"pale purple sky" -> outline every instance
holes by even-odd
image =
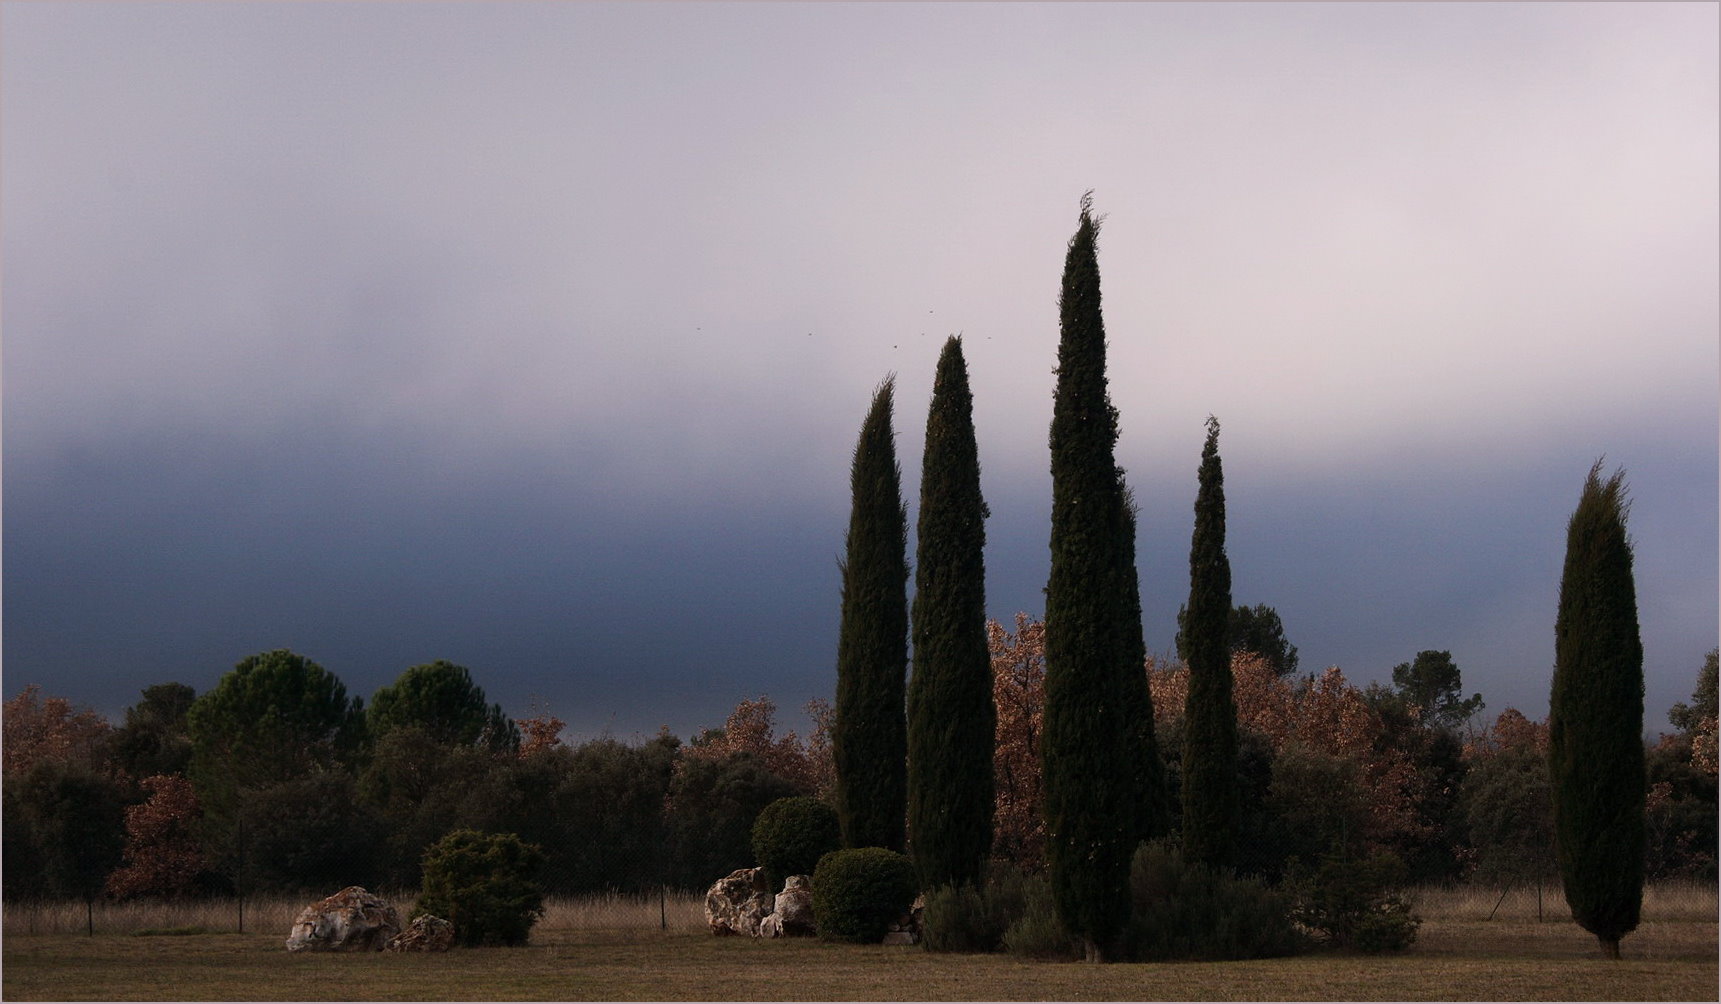
[[[1565,522],[1596,456],[1628,469],[1646,659],[1646,729],[1658,731],[1717,637],[1721,32],[1714,4],[55,4],[7,4],[0,13],[0,235],[3,239],[4,691],[32,682],[116,714],[146,685],[176,679],[204,690],[245,654],[285,645],[321,662],[364,697],[414,663],[452,658],[516,715],[535,694],[582,732],[714,726],[738,699],[768,692],[793,725],[806,698],[831,695],[849,452],[874,384],[898,373],[898,442],[913,519],[925,404],[942,337],[964,332],[989,502],[989,607],[998,618],[1043,609],[1050,494],[1047,453],[1059,270],[1082,192],[1094,189],[1121,459],[1142,507],[1140,562],[1149,649],[1169,650],[1187,583],[1187,548],[1203,419],[1222,419],[1236,601],[1275,605],[1308,670],[1336,664],[1361,683],[1428,648],[1448,649],[1490,708],[1544,713]]]

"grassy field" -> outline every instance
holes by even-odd
[[[765,941],[714,938],[701,931],[696,899],[669,901],[665,931],[657,901],[572,901],[555,903],[526,949],[462,950],[435,956],[287,954],[282,945],[292,911],[280,922],[264,907],[255,916],[271,918],[267,933],[180,935],[22,933],[8,910],[2,989],[7,1000],[713,999],[1316,1000],[1717,1000],[1716,889],[1662,887],[1646,896],[1645,923],[1626,942],[1619,962],[1601,959],[1592,938],[1568,920],[1556,891],[1544,891],[1544,922],[1537,922],[1534,892],[1510,895],[1487,921],[1499,893],[1426,891],[1417,900],[1425,921],[1416,947],[1406,954],[1376,957],[1323,954],[1254,962],[1090,966],[1019,961],[1005,956],[934,955],[915,948],[831,945],[809,940]],[[197,927],[194,923],[159,923],[149,927]]]

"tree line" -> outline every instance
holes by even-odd
[[[814,700],[810,735],[780,731],[769,698],[741,700],[722,724],[683,741],[667,733],[625,743],[610,737],[565,744],[560,721],[546,713],[508,722],[475,686],[438,713],[416,712],[308,774],[256,778],[249,789],[191,767],[196,745],[186,719],[197,694],[180,683],[148,687],[118,723],[29,685],[4,706],[4,887],[7,900],[207,896],[248,892],[326,893],[347,884],[416,889],[423,850],[455,828],[518,833],[546,848],[544,879],[553,893],[698,889],[752,859],[748,835],[759,810],[778,798],[804,794],[834,801],[831,707]],[[1237,716],[1235,862],[1245,873],[1280,877],[1288,861],[1343,848],[1356,857],[1389,850],[1417,881],[1467,880],[1502,887],[1555,878],[1546,726],[1508,707],[1485,727],[1473,726],[1458,699],[1459,672],[1446,652],[1425,652],[1393,669],[1393,685],[1353,686],[1337,669],[1302,676],[1241,645],[1226,649]],[[996,722],[986,752],[989,806],[983,860],[1038,873],[1046,868],[1042,759],[1046,670],[1043,622],[1023,615],[1010,625],[986,621],[985,675]],[[1703,661],[1693,697],[1667,712],[1672,729],[1646,750],[1646,874],[1652,879],[1716,877],[1716,654]],[[1182,659],[1149,659],[1143,664],[1162,744],[1172,832],[1182,832],[1185,714],[1191,671]],[[441,677],[461,689],[471,676],[444,662],[411,675]],[[299,754],[254,747],[254,757],[294,764]],[[281,656],[315,678],[314,662]],[[223,789],[239,792],[230,809],[220,809]]]
[[[1196,476],[1188,600],[1178,614],[1177,660],[1149,658],[1143,642],[1132,492],[1114,453],[1120,417],[1108,398],[1095,217],[1086,197],[1065,260],[1051,445],[1053,512],[1045,620],[1019,616],[1013,630],[985,619],[983,497],[962,339],[952,336],[940,354],[926,426],[912,606],[908,600],[907,521],[892,428],[894,378],[876,388],[851,460],[852,507],[843,562],[835,705],[810,704],[814,734],[777,736],[769,699],[742,701],[723,726],[693,737],[563,744],[562,723],[546,711],[515,722],[488,700],[468,669],[441,661],[411,668],[364,702],[313,660],[283,649],[247,657],[204,695],[176,682],[148,688],[118,726],[32,686],[5,705],[5,875],[7,896],[167,896],[371,885],[416,888],[424,849],[453,829],[513,833],[545,849],[550,892],[700,887],[749,861],[748,832],[762,807],[787,795],[815,795],[834,806],[844,845],[911,852],[922,888],[981,883],[994,861],[1048,875],[1060,922],[1099,961],[1129,919],[1128,867],[1140,843],[1171,838],[1189,863],[1276,879],[1300,861],[1388,855],[1410,879],[1521,882],[1561,876],[1579,917],[1611,947],[1637,922],[1631,889],[1647,876],[1715,876],[1715,652],[1709,653],[1691,703],[1669,713],[1677,731],[1643,749],[1641,668],[1622,479],[1592,470],[1569,530],[1549,722],[1535,724],[1509,708],[1482,730],[1450,652],[1425,651],[1391,670],[1391,686],[1353,687],[1338,669],[1299,676],[1296,650],[1272,607],[1236,605],[1231,594],[1219,421],[1210,417]],[[1599,815],[1583,792],[1608,790]]]
[[[1097,241],[1100,224],[1087,194],[1066,250],[1050,445],[1052,510],[1045,621],[1036,632],[1039,692],[1026,748],[1037,763],[1017,763],[1014,776],[1033,780],[1026,822],[1046,866],[1058,924],[1091,962],[1116,958],[1133,915],[1129,878],[1137,847],[1173,836],[1188,864],[1217,871],[1245,867],[1243,839],[1269,788],[1307,771],[1301,789],[1329,796],[1296,826],[1258,830],[1306,839],[1337,876],[1355,845],[1395,828],[1427,870],[1454,872],[1434,834],[1450,824],[1466,765],[1451,727],[1481,708],[1481,695],[1463,697],[1450,653],[1428,651],[1393,671],[1396,692],[1356,695],[1335,671],[1306,681],[1285,734],[1296,734],[1328,712],[1333,736],[1370,744],[1358,761],[1334,760],[1302,744],[1250,751],[1241,732],[1229,644],[1251,612],[1232,603],[1218,421],[1210,415],[1197,478],[1187,602],[1179,615],[1182,700],[1175,747],[1160,734],[1165,704],[1149,681],[1136,564],[1136,511],[1125,471],[1115,461],[1120,415],[1109,397]],[[891,429],[894,377],[876,390],[853,455],[835,713],[836,804],[845,846],[912,850],[923,888],[983,886],[987,862],[975,849],[996,844],[1000,796],[983,805],[971,797],[1003,779],[965,754],[994,730],[1002,749],[1007,724],[973,657],[984,638],[984,518],[960,338],[951,337],[941,356],[926,430],[912,646],[913,675],[905,704],[906,519]],[[1597,461],[1570,523],[1555,627],[1556,647],[1544,770],[1554,858],[1574,916],[1616,958],[1620,937],[1637,926],[1648,834],[1648,767],[1642,745],[1642,663],[1622,472],[1602,480]],[[1713,863],[1714,830],[1681,838]],[[1372,791],[1367,817],[1343,811],[1363,791]]]

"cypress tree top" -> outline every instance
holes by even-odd
[[[1619,940],[1638,925],[1641,905],[1644,851],[1645,762],[1642,738],[1643,704],[1642,648],[1637,617],[1631,546],[1624,526],[1628,508],[1622,471],[1602,480],[1599,460],[1590,472],[1569,526],[1556,625],[1556,662],[1550,696],[1549,767],[1554,806],[1556,849],[1565,890],[1575,921],[1596,935],[1607,955],[1618,958]]]
[[[1105,348],[1096,247],[1098,224],[1091,214],[1091,196],[1083,196],[1079,226],[1068,247],[1060,299],[1058,376],[1050,438],[1053,487],[1051,564],[1046,603],[1046,694],[1042,751],[1048,860],[1058,916],[1068,933],[1085,941],[1089,959],[1105,958],[1129,920],[1128,862],[1144,822],[1140,740],[1152,725],[1127,720],[1151,709],[1143,678],[1139,694],[1130,674],[1142,675],[1139,615],[1130,611],[1140,594],[1134,586],[1133,523],[1113,453],[1118,424],[1106,391]]]
[[[1228,622],[1231,610],[1230,569],[1225,550],[1225,506],[1222,465],[1217,448],[1219,423],[1211,416],[1201,462],[1190,557],[1190,591],[1184,628],[1189,672],[1182,791],[1184,856],[1190,861],[1218,865],[1233,864],[1238,814],[1236,771],[1237,738],[1228,642]]]
[[[836,805],[846,847],[878,846],[900,851],[905,845],[906,767],[905,681],[907,653],[906,522],[891,424],[894,374],[878,386],[860,433],[851,467],[852,510],[842,571],[842,615],[839,636],[837,692],[832,740],[836,772]]]
[[[961,882],[978,884],[991,848],[994,804],[993,757],[995,723],[990,658],[986,633],[983,555],[987,509],[981,491],[968,378],[959,337],[951,336],[940,354],[926,427],[912,624],[914,660],[909,692],[909,814],[914,856],[924,889]]]

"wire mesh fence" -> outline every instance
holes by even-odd
[[[81,901],[6,901],[3,910],[3,934],[8,937],[27,935],[177,935],[234,933],[287,935],[301,910],[322,897],[314,894],[277,894],[241,898],[232,896],[168,901],[143,899],[120,902],[100,900],[87,904]],[[703,895],[662,888],[656,894],[611,892],[547,896],[537,929],[547,931],[609,930],[643,932],[705,930]],[[384,892],[380,894],[406,917],[417,897],[415,892]]]

